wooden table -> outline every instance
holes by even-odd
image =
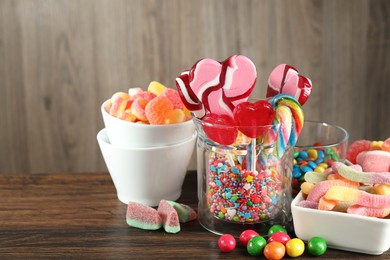
[[[113,184],[108,173],[60,173],[56,174],[34,174],[4,175],[0,176],[0,259],[60,258],[127,259],[138,259],[143,258],[150,259],[181,258],[192,259],[196,258],[251,259],[244,247],[238,246],[232,253],[221,253],[217,245],[218,236],[203,229],[197,221],[190,222],[182,225],[182,230],[176,234],[168,234],[162,230],[152,231],[146,231],[127,226],[125,219],[126,206],[117,199]],[[380,256],[373,256],[336,250],[328,249],[325,255],[317,259],[390,259],[390,250]],[[183,188],[183,193],[179,201],[195,207],[197,202],[196,191],[196,172],[188,172]],[[307,252],[297,259],[313,259]]]

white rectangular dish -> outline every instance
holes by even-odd
[[[292,202],[291,207],[296,237],[306,241],[315,236],[319,236],[323,238],[327,241],[328,247],[343,250],[368,254],[379,255],[390,249],[390,218],[383,219],[356,215],[345,213],[305,208],[296,205],[303,200],[302,193],[299,193]]]

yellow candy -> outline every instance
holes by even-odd
[[[165,123],[168,124],[174,124],[184,122],[186,120],[186,116],[183,110],[179,109],[172,109],[168,114],[165,120]]]
[[[318,157],[318,153],[316,149],[308,149],[307,152],[308,155],[313,161],[317,159]]]
[[[376,184],[373,189],[374,193],[380,195],[389,195],[390,193],[390,184]]]
[[[330,166],[326,163],[321,163],[317,165],[321,167],[325,169],[326,169]]]
[[[372,141],[370,144],[370,150],[382,150],[382,147],[383,141]]]
[[[167,88],[165,86],[160,83],[156,81],[152,81],[152,83],[151,81],[148,87],[148,92],[154,93],[157,97],[158,96]]]
[[[325,170],[323,167],[319,166],[318,166],[313,170],[318,173],[323,173]]]
[[[301,188],[302,193],[307,194],[305,195],[309,194],[315,185],[315,184],[308,182],[304,182],[302,183],[300,188]]]
[[[184,106],[184,109],[183,110],[185,114],[187,117],[191,117],[191,114],[189,110]]]

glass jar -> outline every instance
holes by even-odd
[[[292,151],[290,147],[276,149],[276,140],[280,130],[273,126],[258,126],[252,127],[263,133],[260,137],[250,138],[242,133],[242,126],[224,126],[206,123],[201,120],[194,118],[198,134],[197,147],[197,169],[198,191],[198,218],[201,225],[206,229],[219,235],[228,233],[238,237],[245,229],[253,229],[261,235],[266,235],[271,225],[280,224],[290,231],[292,220],[290,206],[292,198],[291,194],[292,166]],[[209,137],[226,135],[230,133],[236,135],[232,144],[224,145]]]
[[[305,174],[312,171],[322,173],[326,171],[331,166],[334,161],[338,161],[348,164],[345,159],[348,146],[349,134],[345,129],[339,126],[323,122],[321,122],[306,120],[294,149],[293,155],[294,159],[293,164],[293,169],[292,173],[293,177],[292,185],[293,189],[293,197],[295,197],[300,191],[301,184],[305,181],[304,178]]]

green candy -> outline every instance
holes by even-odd
[[[310,254],[316,256],[320,256],[324,254],[326,252],[327,248],[327,244],[325,240],[323,238],[319,237],[312,237],[308,242],[307,247]]]
[[[264,237],[260,236],[255,236],[250,239],[247,244],[247,252],[252,256],[259,256],[262,254],[267,242]]]
[[[283,226],[279,225],[273,225],[273,227],[272,225],[268,231],[268,236],[272,236],[273,234],[278,232],[282,232],[287,234],[288,233],[286,229]]]

